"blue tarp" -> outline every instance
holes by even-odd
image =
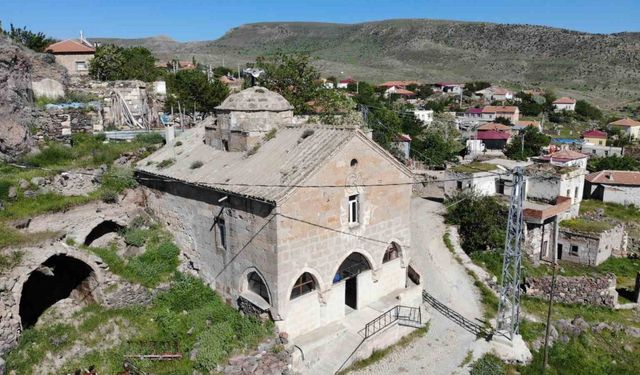
[[[551,141],[554,143],[565,144],[582,144],[583,142],[582,140],[578,139],[573,139],[559,138],[555,138]]]
[[[88,107],[99,109],[101,108],[101,103],[97,101],[92,101],[87,103],[77,102],[62,103],[54,104],[46,104],[45,107],[47,110],[54,109],[75,109],[90,108]]]

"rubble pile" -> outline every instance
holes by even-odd
[[[290,352],[283,347],[289,342],[286,333],[281,333],[277,339],[271,338],[259,345],[257,350],[249,355],[237,356],[229,359],[228,365],[224,367],[223,372],[226,375],[285,375],[292,374],[290,363]],[[196,348],[191,354],[193,358],[198,353]]]

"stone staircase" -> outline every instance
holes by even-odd
[[[363,341],[363,337],[346,329],[342,329],[332,340],[323,340],[323,342],[317,342],[312,344],[313,346],[307,345],[307,350],[302,347],[305,352],[304,370],[302,372],[309,375],[328,375],[335,374],[359,347]]]

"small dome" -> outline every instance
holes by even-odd
[[[272,111],[276,112],[283,111],[288,111],[293,109],[293,107],[284,97],[263,87],[255,86],[231,95],[222,102],[216,109],[220,110],[243,111]]]

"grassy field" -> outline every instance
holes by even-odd
[[[220,297],[198,279],[176,273],[171,288],[157,296],[150,306],[139,306],[121,309],[106,309],[96,305],[88,306],[73,316],[74,324],[56,324],[25,330],[17,347],[6,356],[8,372],[14,371],[18,374],[35,374],[34,368],[51,356],[66,354],[73,347],[90,348],[80,357],[72,357],[57,373],[72,373],[77,369],[95,365],[99,374],[114,374],[122,370],[123,361],[126,355],[177,352],[184,354],[181,360],[159,362],[135,360],[136,365],[147,373],[164,374],[191,374],[195,371],[208,374],[232,354],[253,347],[264,337],[271,334],[273,328],[271,323],[265,323],[243,316],[237,311],[223,302]],[[190,359],[190,353],[196,347],[195,359]]]

